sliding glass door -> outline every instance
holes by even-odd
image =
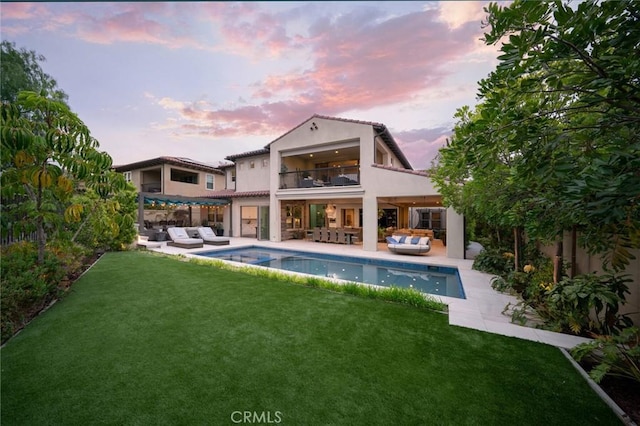
[[[269,206],[259,206],[258,225],[258,240],[270,240],[269,225]]]

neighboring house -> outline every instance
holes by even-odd
[[[122,173],[127,181],[131,182],[139,192],[139,223],[147,226],[165,226],[171,223],[196,226],[206,223],[212,225],[223,222],[228,203],[226,200],[213,200],[205,197],[221,189],[226,188],[225,172],[216,167],[185,158],[173,157],[160,157],[151,159],[114,167],[115,171]]]
[[[278,241],[302,237],[315,227],[330,227],[361,230],[363,250],[377,251],[379,221],[382,217],[386,227],[407,228],[411,225],[412,211],[416,209],[442,209],[441,197],[426,173],[414,170],[384,124],[315,115],[270,143],[263,149],[229,156],[225,159],[235,162],[235,166],[224,166],[227,188],[209,195],[214,198],[227,198],[231,200],[230,236],[254,237],[263,240]],[[445,218],[437,223],[447,223],[447,256],[457,258],[464,258],[464,218],[447,208]]]

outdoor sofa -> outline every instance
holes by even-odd
[[[167,246],[173,246],[177,247],[190,249],[191,248],[202,248],[204,244],[203,239],[197,238],[191,238],[185,229],[180,227],[170,227],[166,229],[172,241],[167,242]]]
[[[200,238],[203,240],[205,244],[212,245],[229,245],[230,241],[229,237],[217,236],[213,230],[209,227],[198,227],[197,232]]]
[[[419,255],[429,252],[431,248],[429,237],[411,236],[405,236],[394,235],[386,238],[388,245],[388,250],[394,253],[399,254]]]

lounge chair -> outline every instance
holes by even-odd
[[[394,235],[390,237],[387,237],[388,247],[389,251],[398,254],[420,255],[429,252],[431,247],[429,237],[422,237],[400,236]]]
[[[212,245],[229,245],[230,241],[229,237],[217,236],[213,230],[209,227],[198,227],[197,232],[200,238],[203,240],[205,244]]]
[[[172,241],[167,242],[167,246],[173,246],[177,247],[190,249],[191,248],[202,248],[204,244],[203,239],[197,238],[193,238],[189,237],[188,233],[184,228],[176,227],[171,227],[166,229]]]

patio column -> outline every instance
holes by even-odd
[[[144,221],[144,197],[142,193],[138,193],[138,234],[140,234],[140,232],[143,228],[145,226]]]
[[[464,224],[464,217],[456,212],[453,208],[449,207],[446,211],[446,247],[447,257],[458,259],[465,259],[465,244],[464,237],[465,233]]]
[[[363,251],[377,251],[378,227],[378,208],[377,197],[365,196],[363,199],[363,222],[362,226],[363,230]]]

